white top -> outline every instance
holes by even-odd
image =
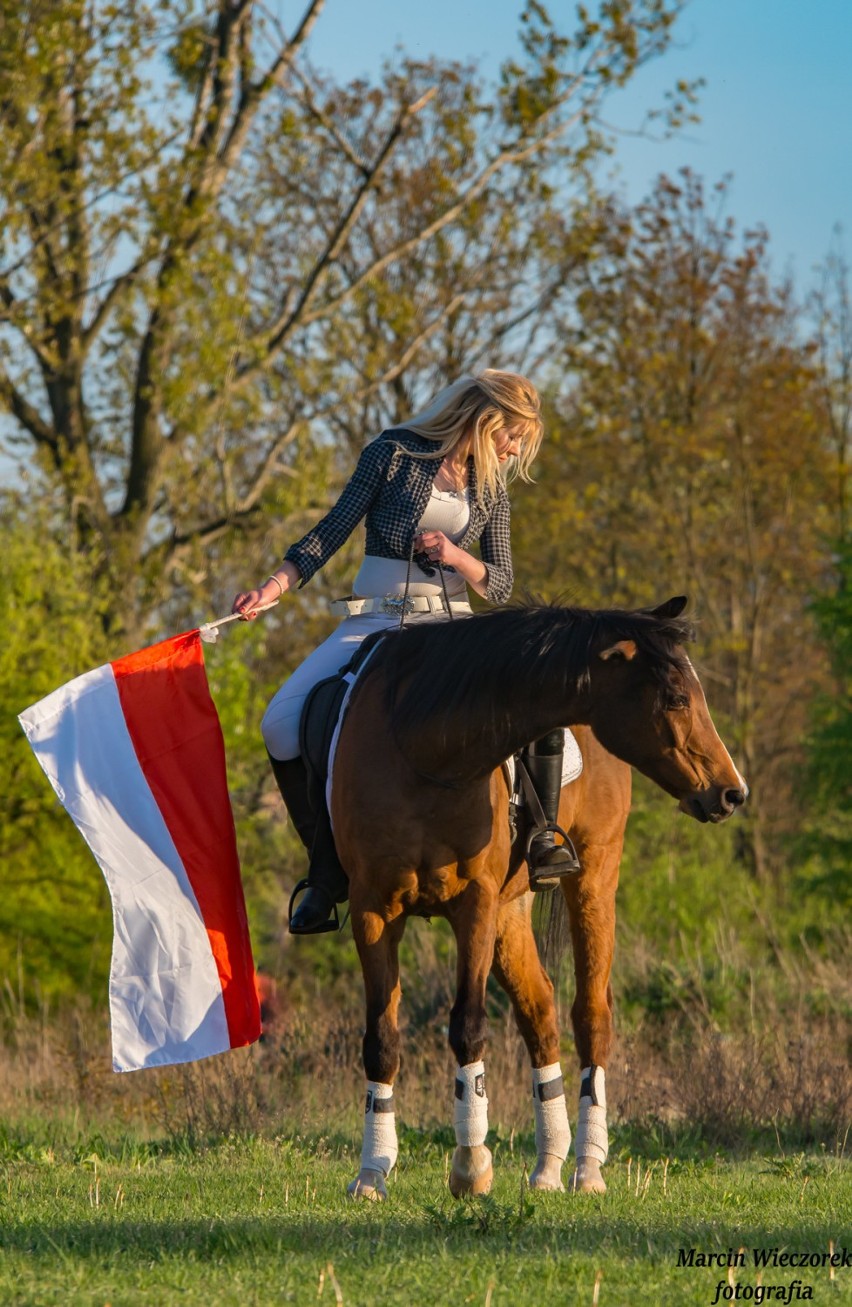
[[[469,488],[462,491],[440,491],[433,486],[427,506],[417,527],[417,533],[425,530],[442,532],[454,543],[458,543],[466,531],[470,516]],[[389,559],[366,555],[353,584],[353,596],[368,598],[405,594],[408,560]],[[433,578],[427,577],[413,564],[408,593],[413,596],[442,596],[443,592],[440,575],[437,570]],[[456,572],[444,572],[449,597],[467,594],[465,580]]]
[[[437,490],[433,485],[430,496],[417,530],[422,531],[441,531],[454,543],[458,543],[466,531],[470,517],[470,493],[468,487],[460,491],[447,491]]]

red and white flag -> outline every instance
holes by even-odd
[[[81,675],[22,713],[19,720],[47,777],[92,850],[104,874],[112,898],[114,935],[110,981],[110,1003],[114,1070],[121,1071],[192,1061],[255,1041],[260,1033],[260,1016],[220,725],[207,682],[199,633],[196,629]]]

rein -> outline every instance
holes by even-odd
[[[401,607],[399,625],[398,629],[402,630],[408,611],[407,606],[409,594],[412,567],[414,558],[414,547],[416,535],[412,537],[408,559],[404,593]],[[443,565],[440,561],[436,560],[433,565],[437,567],[441,579],[444,607],[450,621],[454,620],[454,615],[450,604]]]

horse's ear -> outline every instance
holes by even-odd
[[[637,652],[637,646],[634,640],[621,640],[601,652],[599,656],[602,660],[606,661],[613,658],[617,658],[629,661],[635,657]]]
[[[676,596],[653,609],[649,610],[651,616],[662,619],[672,619],[680,616],[688,604],[688,600],[687,596]]]

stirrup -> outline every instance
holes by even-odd
[[[550,891],[556,887],[560,880],[580,873],[582,869],[575,847],[566,831],[555,823],[548,823],[542,828],[533,829],[528,836],[526,847],[526,857],[528,866],[530,889],[534,892]],[[530,863],[530,851],[535,838],[547,832],[560,835],[564,841],[561,846],[554,844],[554,848],[565,851],[567,855],[572,861],[567,865],[551,867],[544,866],[539,869],[533,868]]]
[[[306,930],[292,931],[292,919],[296,897],[304,891],[312,887],[309,880],[305,877],[296,884],[290,898],[288,908],[288,928],[292,934],[308,935],[338,931],[341,927],[336,902],[332,903],[332,915],[323,922]]]

